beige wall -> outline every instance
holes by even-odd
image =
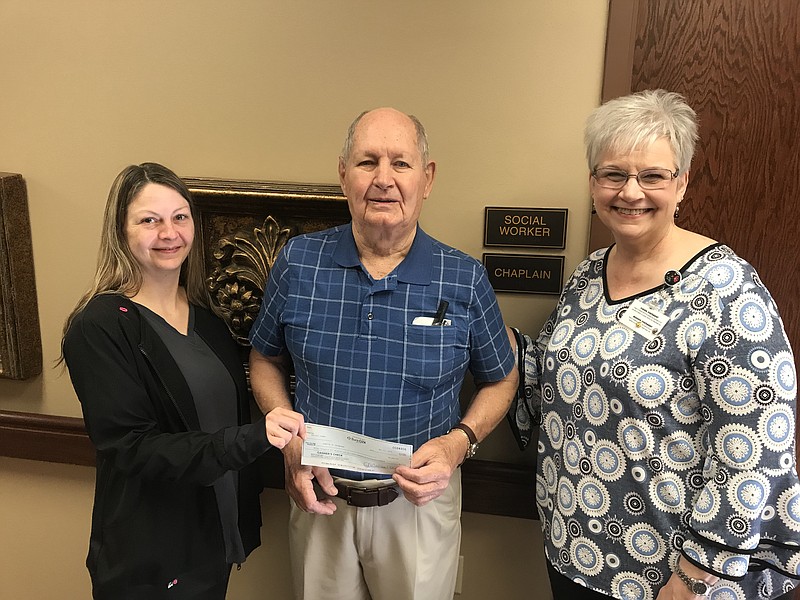
[[[104,200],[113,177],[127,164],[154,159],[187,176],[318,182],[336,182],[336,160],[346,126],[361,109],[389,104],[419,116],[428,128],[438,169],[435,188],[423,211],[422,225],[430,234],[479,258],[482,254],[483,206],[567,207],[570,213],[565,265],[569,272],[587,251],[589,204],[581,143],[582,120],[599,101],[607,5],[604,0],[546,0],[363,2],[344,0],[191,0],[109,2],[105,0],[0,0],[0,116],[0,171],[22,173],[27,183],[46,373],[25,383],[0,379],[0,409],[77,416],[81,413],[67,378],[49,367],[58,356],[61,324],[92,276]],[[92,480],[86,469],[4,460],[0,464],[3,516],[0,540],[15,531],[13,553],[4,542],[3,568],[41,581],[35,585],[86,587],[83,566]],[[489,550],[523,546],[520,560],[540,563],[537,523],[479,515],[465,515],[465,599],[484,583],[510,579],[518,591],[505,597],[524,597],[527,577],[503,554],[492,562]],[[555,299],[546,296],[500,295],[505,321],[532,332],[543,322]],[[532,452],[520,456],[504,424],[484,446],[482,458],[532,462]],[[265,570],[250,568],[237,575],[232,589],[266,586]],[[279,546],[262,548],[254,560],[269,565],[281,560]],[[282,511],[278,492],[265,494],[265,507],[274,517]],[[45,542],[50,523],[66,528]],[[37,536],[23,535],[36,518]],[[40,563],[48,573],[31,570]],[[48,597],[22,593],[16,597]]]

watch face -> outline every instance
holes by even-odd
[[[692,585],[692,592],[697,595],[704,595],[708,592],[709,586],[704,582],[695,580]]]

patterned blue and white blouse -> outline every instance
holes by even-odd
[[[695,256],[681,271],[681,280],[620,301],[609,301],[604,287],[606,249],[597,251],[580,264],[564,288],[559,303],[535,343],[529,344],[527,360],[541,376],[534,385],[541,394],[541,430],[539,438],[536,495],[549,562],[563,575],[614,598],[652,600],[671,575],[671,568],[681,552],[689,561],[722,578],[710,594],[713,600],[749,600],[770,598],[791,590],[800,574],[800,486],[795,465],[795,422],[796,376],[794,358],[775,304],[753,268],[724,245],[714,244]],[[636,300],[669,320],[646,337],[620,321]]]

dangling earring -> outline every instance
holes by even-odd
[[[674,214],[674,219],[676,219],[677,220],[679,216],[680,204],[679,202],[677,205],[676,203],[676,208]]]
[[[595,204],[592,201],[591,210],[591,214],[595,214],[597,213]]]

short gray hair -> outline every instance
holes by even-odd
[[[416,131],[417,145],[422,160],[423,166],[427,166],[429,159],[429,145],[426,131],[423,125],[419,119],[413,115],[405,114],[413,123]],[[359,114],[349,126],[344,144],[342,149],[341,158],[346,163],[350,156],[352,150],[356,128],[363,117],[374,109],[366,110]]]
[[[607,152],[625,154],[648,145],[663,137],[668,140],[677,164],[678,171],[682,173],[688,170],[692,160],[698,135],[698,123],[696,113],[678,93],[658,89],[643,91],[610,100],[593,111],[587,121],[584,134],[587,161],[590,170],[595,170],[601,155]]]

